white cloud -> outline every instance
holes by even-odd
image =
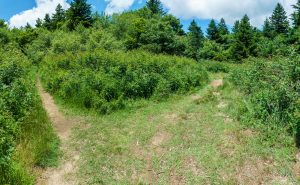
[[[55,9],[58,4],[61,4],[64,9],[66,9],[70,6],[69,5],[66,1],[67,0],[35,0],[36,2],[36,7],[33,8],[29,10],[24,11],[11,17],[9,21],[9,25],[11,28],[15,27],[20,28],[18,27],[24,26],[28,23],[33,26],[35,25],[37,19],[39,18],[43,19],[48,12],[50,15],[55,12]]]
[[[256,26],[261,26],[266,17],[270,16],[277,3],[279,2],[283,5],[289,15],[292,11],[291,5],[296,3],[296,0],[234,0],[179,0],[161,0],[162,2],[169,11],[171,13],[182,18],[188,19],[189,18],[212,19],[219,19],[223,17],[229,24],[233,24],[237,20],[241,18],[244,14],[248,14],[251,19],[252,24]]]
[[[104,1],[109,2],[105,10],[105,13],[110,15],[114,13],[120,13],[124,11],[129,9],[133,4],[136,1],[134,0],[106,0]]]

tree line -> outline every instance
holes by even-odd
[[[82,28],[96,28],[112,33],[115,38],[121,41],[126,50],[141,49],[147,50],[154,53],[161,53],[191,57],[197,60],[207,59],[220,60],[235,60],[239,61],[251,56],[256,57],[271,57],[274,55],[289,55],[294,52],[299,52],[300,16],[300,0],[293,6],[294,11],[291,17],[291,26],[286,12],[280,3],[277,4],[271,16],[266,19],[261,30],[251,25],[249,16],[245,15],[239,20],[234,23],[232,30],[228,29],[226,22],[223,18],[219,21],[211,20],[205,34],[195,20],[191,21],[187,34],[183,29],[183,27],[179,19],[164,11],[162,4],[159,0],[148,0],[145,7],[138,10],[125,12],[121,14],[117,14],[110,16],[92,12],[90,3],[89,5],[86,0],[73,0],[70,5],[70,9],[64,10],[60,4],[57,7],[55,13],[51,15],[47,14],[43,19],[37,19],[35,27],[37,28],[32,28],[29,24],[20,30],[26,30],[25,38],[19,40],[22,47],[35,38],[38,34],[38,30],[45,29],[54,32],[58,30],[73,31]]]

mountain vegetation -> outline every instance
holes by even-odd
[[[212,75],[221,74],[226,76],[224,87],[226,93],[233,88],[240,93],[234,97],[227,97],[235,107],[232,114],[244,127],[254,129],[262,135],[263,140],[268,141],[269,152],[284,146],[290,148],[284,151],[291,151],[295,144],[299,146],[300,138],[300,0],[293,6],[294,11],[290,18],[280,3],[277,4],[271,16],[267,17],[261,30],[251,25],[251,18],[246,15],[236,21],[230,31],[224,19],[218,20],[212,19],[204,33],[195,19],[190,23],[188,30],[184,30],[180,19],[166,12],[159,0],[149,0],[143,8],[118,14],[108,15],[91,11],[93,7],[84,0],[73,0],[66,11],[58,4],[55,13],[36,20],[36,24],[18,28],[10,28],[4,21],[0,19],[0,184],[35,184],[38,174],[36,168],[52,167],[58,164],[59,153],[59,141],[49,118],[43,107],[40,96],[36,88],[37,79],[40,79],[46,90],[64,105],[74,107],[80,110],[93,112],[107,120],[109,115],[132,108],[136,102],[165,102],[175,96],[186,96],[207,86]],[[195,102],[207,108],[216,100],[214,90],[208,90],[211,94],[203,95],[204,99]],[[221,182],[220,178],[214,182]],[[289,142],[288,137],[293,139]]]

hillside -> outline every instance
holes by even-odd
[[[300,0],[293,7],[294,12],[290,18],[279,2],[271,15],[266,20],[261,30],[251,25],[251,20],[246,14],[234,24],[233,29],[229,30],[225,19],[211,20],[207,30],[203,31],[196,20],[192,21],[187,31],[183,29],[180,19],[166,12],[159,0],[148,0],[143,8],[112,15],[108,15],[92,12],[92,6],[85,0],[73,0],[66,11],[58,4],[54,15],[46,14],[45,19],[38,19],[35,26],[29,25],[19,28],[10,28],[5,21],[0,20],[0,184],[9,185],[51,184],[55,185],[92,184],[300,184],[300,155],[299,151],[300,135],[300,59],[299,51],[300,31]]]

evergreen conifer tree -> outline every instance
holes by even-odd
[[[160,0],[148,0],[146,3],[147,8],[151,11],[152,14],[158,14],[163,15],[164,13],[162,4]]]
[[[210,40],[216,41],[218,38],[219,37],[218,28],[214,19],[212,19],[209,24],[207,30],[207,38]]]
[[[223,18],[221,18],[220,23],[218,25],[218,31],[220,35],[225,35],[229,34],[229,31],[225,21]]]
[[[79,24],[83,25],[85,27],[89,27],[92,25],[93,21],[91,7],[91,5],[87,3],[87,0],[75,0],[71,2],[70,7],[67,11],[66,13],[68,24],[68,26],[70,30],[74,30]]]
[[[289,23],[287,17],[286,12],[283,7],[280,3],[278,3],[270,19],[271,21],[272,26],[274,29],[275,34],[286,34],[288,33]]]
[[[43,22],[43,27],[44,27],[49,30],[52,30],[52,22],[51,18],[49,14],[46,14]]]
[[[195,20],[193,20],[190,25],[189,27],[188,40],[188,45],[187,52],[189,56],[196,59],[197,58],[197,54],[199,50],[203,45],[204,38],[203,33],[201,29],[197,24]]]
[[[232,53],[234,58],[239,60],[245,58],[249,57],[250,55],[254,55],[256,50],[256,46],[253,29],[250,23],[250,20],[248,16],[246,14],[239,23],[234,26],[238,27],[239,28],[234,28],[235,30],[234,36],[235,40],[233,47]]]
[[[292,15],[292,19],[294,28],[299,28],[300,24],[300,0],[298,0],[296,4],[291,6],[295,9],[293,10],[295,10]]]
[[[273,35],[274,30],[270,21],[268,17],[264,22],[263,29],[262,31],[264,36],[268,38],[273,38],[274,34]]]
[[[53,26],[55,29],[59,28],[63,23],[64,22],[66,17],[65,12],[65,11],[59,3],[56,8],[55,12],[52,16],[52,20]]]
[[[35,27],[36,26],[38,28],[42,27],[43,23],[43,22],[39,17],[36,21]]]

